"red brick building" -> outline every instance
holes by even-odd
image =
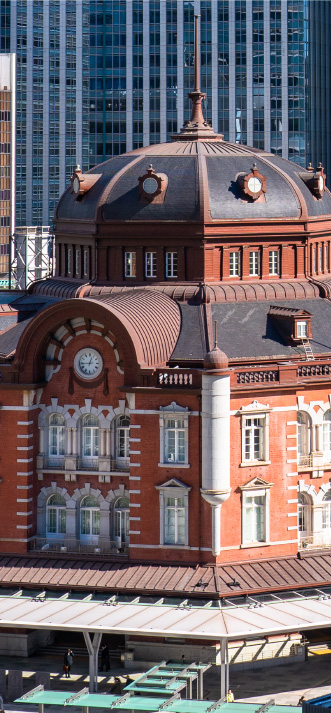
[[[110,160],[84,174],[77,168],[55,214],[57,277],[33,285],[29,292],[3,305],[0,315],[1,429],[0,552],[26,556],[3,561],[2,582],[27,584],[37,556],[50,573],[43,586],[58,584],[51,573],[52,567],[68,571],[94,559],[93,569],[119,571],[125,563],[135,580],[106,581],[105,589],[188,593],[215,597],[330,582],[330,562],[326,567],[327,547],[331,546],[331,307],[331,200],[322,167],[303,169],[279,157],[244,146],[226,143],[205,123],[199,109],[202,94],[193,91],[193,118],[170,143],[139,149]],[[297,555],[314,550],[315,564],[296,570]],[[70,586],[89,587],[89,580],[70,578]],[[223,584],[210,589],[215,572]],[[323,548],[323,572],[316,550]]]

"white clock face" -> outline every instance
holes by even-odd
[[[318,181],[318,187],[320,192],[322,193],[324,190],[324,180],[323,176],[319,176]]]
[[[144,180],[143,185],[144,192],[151,195],[152,194],[158,189],[158,183],[155,178],[151,177],[149,177]]]
[[[95,378],[100,375],[103,367],[103,361],[101,356],[98,351],[92,348],[84,348],[77,353],[74,360],[74,367],[77,374],[82,378],[87,379],[91,379]]]
[[[253,193],[258,193],[262,188],[262,184],[261,180],[257,177],[255,176],[251,176],[253,177],[249,178],[248,183],[247,185],[249,190]]]
[[[79,191],[80,187],[80,183],[78,177],[76,176],[73,182],[73,188],[75,193],[77,194]]]

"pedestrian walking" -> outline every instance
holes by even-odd
[[[104,644],[101,649],[101,664],[100,669],[101,673],[105,668],[105,671],[109,671],[110,667],[110,653],[109,648],[107,644]]]
[[[229,687],[226,697],[226,701],[229,703],[234,702],[234,695],[231,689]]]
[[[70,679],[70,675],[71,667],[73,663],[73,659],[74,655],[72,650],[70,649],[72,648],[68,648],[64,655],[64,660],[63,669],[66,677]]]

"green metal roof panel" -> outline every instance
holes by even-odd
[[[64,705],[66,700],[73,694],[72,692],[52,691],[45,690],[47,691],[37,691],[35,692],[31,691],[31,695],[27,694],[24,696],[15,700],[14,703],[22,703],[45,704]]]
[[[72,698],[74,699],[65,705],[78,707],[79,706],[93,708],[111,708],[115,706],[116,702],[120,697],[116,695],[88,693],[77,698]],[[67,699],[71,696],[67,694]]]

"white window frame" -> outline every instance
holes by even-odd
[[[298,320],[296,323],[296,337],[299,338],[307,338],[308,336],[308,320]]]
[[[239,250],[235,250],[237,251],[230,251],[229,260],[229,273],[230,277],[240,277],[241,275],[241,255]]]
[[[101,511],[100,504],[96,505],[84,505],[84,500],[89,497],[89,495],[85,495],[82,499],[79,510],[79,535],[80,541],[84,542],[88,544],[96,544],[98,543],[101,530]],[[90,523],[89,533],[83,533],[82,530],[83,520],[82,516],[83,512],[89,512],[89,525]],[[94,513],[99,512],[98,533],[92,533],[93,528]],[[96,498],[93,499],[97,500]]]
[[[116,419],[115,428],[116,432],[115,434],[116,446],[115,450],[116,452],[116,461],[122,462],[129,461],[130,456],[130,417],[124,414],[123,414]],[[124,440],[124,447],[125,455],[120,455],[120,444],[121,432],[123,432],[122,436]],[[121,425],[121,420],[125,420],[123,419],[128,419],[129,425]]]
[[[66,452],[66,422],[62,414],[55,413],[51,413],[48,418],[48,446],[47,450],[48,456],[48,461],[50,462],[64,459]],[[51,453],[51,435],[55,430],[56,434],[56,453]],[[56,424],[52,425],[51,421],[54,416],[56,416],[60,418],[62,422],[61,424]],[[63,448],[59,447],[62,440]],[[63,452],[59,451],[63,450]]]
[[[157,276],[157,253],[154,251],[150,252],[146,252],[145,255],[145,277],[148,278],[156,278]]]
[[[156,488],[159,492],[160,518],[160,545],[168,548],[172,548],[189,547],[189,493],[191,488],[175,478],[171,480]],[[166,542],[165,532],[166,520],[166,511],[167,507],[166,502],[168,498],[180,499],[181,497],[184,501],[184,509],[185,527],[184,542],[172,543]],[[178,509],[183,509],[180,505]]]
[[[96,417],[96,421],[95,425],[88,425],[84,423],[90,415],[95,418],[93,414],[85,414],[80,420],[80,460],[87,465],[94,460],[98,460],[100,455],[100,426],[99,421]],[[87,431],[90,431],[91,454],[89,455],[85,454],[86,444],[86,435]]]
[[[327,419],[325,418],[327,414],[331,414],[331,409],[327,409],[323,415],[323,450],[325,463],[331,462],[331,418]]]
[[[269,250],[269,275],[272,276],[279,276],[280,274],[280,251],[281,250],[278,249],[274,250]]]
[[[166,277],[169,278],[177,278],[178,274],[178,253],[176,252],[166,252]]]
[[[259,478],[255,478],[244,486],[241,486],[242,496],[242,542],[241,547],[256,547],[270,544],[270,490],[274,483],[268,483]],[[246,514],[248,506],[248,497],[258,498],[256,497],[262,497],[264,501],[262,506],[264,509],[264,526],[263,539],[260,540],[248,539],[246,520]]]
[[[254,250],[249,252],[249,275],[252,276],[260,276],[260,251],[258,250]]]
[[[190,467],[188,462],[189,440],[189,411],[187,407],[181,407],[173,401],[170,406],[164,407],[160,407],[160,415],[159,419],[160,431],[160,459],[159,466],[164,467],[185,468]],[[167,423],[172,420],[183,420],[184,422],[185,455],[183,461],[176,461],[166,460],[167,430]]]
[[[312,420],[310,416],[306,411],[302,411],[299,409],[297,413],[297,449],[298,465],[309,465],[309,459],[312,449],[312,441],[313,431]]]
[[[75,272],[76,276],[80,274],[80,249],[76,249],[75,252]]]
[[[72,273],[72,248],[70,247],[68,247],[67,252],[67,273],[70,274]]]
[[[298,492],[298,535],[299,541],[311,535],[311,498],[304,492]],[[305,525],[305,528],[300,529],[300,525],[301,523]]]
[[[136,277],[136,252],[134,251],[126,251],[125,254],[125,277]]]
[[[87,276],[88,272],[88,252],[85,248],[83,255],[83,270],[84,276]]]
[[[54,539],[62,539],[66,533],[67,521],[66,505],[65,498],[58,493],[52,493],[48,498],[46,504],[46,537]],[[48,529],[49,521],[49,515],[51,510],[55,510],[56,524],[56,531],[52,532]],[[60,518],[60,512],[65,511],[65,528],[63,532],[59,530]],[[55,497],[54,495],[60,498],[64,501],[64,504],[54,504],[50,503],[51,498]]]
[[[241,467],[265,464],[270,464],[269,455],[269,415],[271,410],[268,405],[259,404],[256,400],[251,405],[244,407],[240,410],[241,420]],[[261,458],[254,459],[254,442],[251,441],[250,453],[253,457],[248,459],[246,456],[246,436],[249,431],[251,431],[251,438],[254,441],[254,432],[256,428],[261,429],[261,437],[262,441],[261,446]],[[251,420],[260,420],[260,425],[255,425],[248,422]]]
[[[119,545],[129,542],[129,531],[130,527],[129,514],[130,512],[129,499],[124,495],[116,499],[114,507],[114,521],[113,525],[114,529],[114,538],[115,542]],[[120,502],[127,499],[127,505],[120,506]],[[124,522],[124,540],[122,534],[122,525]]]

